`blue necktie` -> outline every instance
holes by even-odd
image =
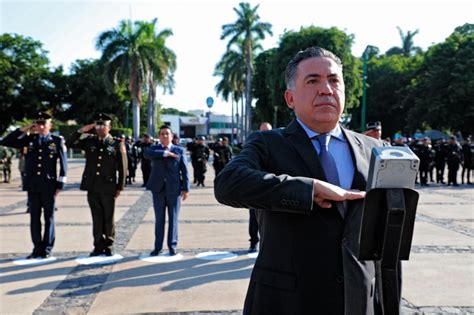
[[[319,142],[321,146],[320,154],[319,155],[324,172],[329,183],[334,184],[332,185],[340,186],[339,176],[338,176],[336,164],[334,159],[332,155],[329,151],[329,146],[330,134],[321,134],[315,137]]]
[[[328,134],[321,134],[315,137],[319,141],[321,148],[319,156],[327,181],[332,184],[340,187],[340,183],[335,160],[329,150],[329,143],[331,136]],[[346,211],[343,204],[337,201],[336,206],[343,219]]]

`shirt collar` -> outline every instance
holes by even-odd
[[[337,124],[335,128],[329,132],[330,136],[344,142],[346,142],[346,140],[341,128],[339,124]],[[297,117],[296,118],[297,122],[299,123],[306,133],[310,139],[313,139],[314,137],[319,135],[320,133],[314,131],[307,126]]]

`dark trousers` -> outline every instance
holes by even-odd
[[[250,246],[254,248],[259,241],[258,230],[258,224],[255,209],[249,209],[249,228],[250,242]]]
[[[115,235],[114,215],[115,201],[115,195],[104,194],[93,192],[88,192],[87,197],[89,205],[91,209],[93,228],[94,248],[100,251],[107,248],[112,249]]]
[[[151,171],[151,161],[144,159],[142,159],[141,163],[141,167],[143,179],[144,185],[146,185],[148,181]]]
[[[220,172],[222,171],[225,166],[226,165],[221,163],[217,163],[213,165],[215,170],[215,176],[217,177]]]
[[[428,180],[428,174],[429,170],[420,170],[420,181],[421,185],[426,185]]]
[[[437,163],[436,166],[436,179],[437,183],[444,183],[444,176],[445,164],[444,162],[442,163]]]
[[[207,170],[206,166],[206,162],[201,161],[197,161],[196,163],[196,167],[195,171],[196,179],[198,184],[204,184],[205,176],[205,174]]]
[[[464,165],[462,169],[462,179],[461,181],[464,185],[464,179],[466,173],[466,183],[470,184],[471,183],[470,179],[471,175],[471,165]]]
[[[28,201],[30,217],[30,226],[31,236],[34,246],[33,252],[37,254],[51,254],[55,240],[55,233],[54,216],[55,200],[54,193],[50,192],[28,192]],[[41,215],[43,209],[43,213],[45,226],[43,237],[42,234],[42,230]]]
[[[459,168],[459,164],[455,163],[451,164],[448,163],[448,184],[453,183],[453,184],[457,184],[457,173]]]
[[[193,173],[193,183],[197,183],[197,161],[193,160],[192,161]]]
[[[178,221],[181,199],[179,195],[166,195],[165,191],[160,192],[152,192],[153,196],[153,203],[155,215],[155,237],[154,250],[161,251],[163,246],[165,222],[165,214],[167,209],[168,217],[168,222],[167,243],[168,249],[176,249],[178,241]]]

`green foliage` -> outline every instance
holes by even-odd
[[[257,12],[259,4],[252,8],[250,4],[242,1],[234,10],[238,17],[235,23],[223,25],[221,39],[230,38],[227,47],[228,51],[235,44],[238,50],[242,54],[242,58],[245,62],[245,87],[244,91],[245,97],[245,112],[240,114],[246,117],[245,129],[244,133],[247,135],[251,128],[250,124],[252,123],[251,114],[253,71],[253,66],[255,55],[255,50],[260,48],[259,42],[269,35],[273,34],[271,30],[272,26],[271,23],[261,22],[260,17]],[[236,80],[227,80],[229,82]],[[233,87],[234,91],[237,88]]]
[[[125,102],[123,96],[120,96],[119,91],[107,89],[106,85],[103,78],[103,68],[99,60],[87,59],[89,60],[78,60],[71,66],[71,74],[67,77],[69,93],[66,102],[67,105],[62,112],[57,117],[63,120],[75,120],[78,124],[83,125],[91,123],[95,115],[102,112],[115,115],[116,119],[116,123],[124,121],[125,113]]]
[[[171,90],[174,84],[173,73],[176,68],[176,57],[173,51],[165,46],[166,39],[172,34],[171,30],[166,29],[158,33],[155,29],[157,18],[150,22],[140,21],[122,20],[119,24],[118,28],[105,31],[99,35],[95,46],[102,51],[101,62],[103,62],[106,81],[109,86],[126,85],[131,97],[133,108],[141,107],[142,101],[142,91],[147,85],[149,92],[149,112],[154,118],[154,103],[155,99],[154,90],[157,85],[162,85],[167,90]],[[134,135],[138,137],[141,130],[139,125],[134,125]]]
[[[130,128],[115,128],[115,127],[111,129],[110,134],[115,137],[117,137],[123,135],[128,136],[132,136],[132,129]]]
[[[271,100],[271,96],[273,92],[270,85],[271,80],[270,69],[272,59],[276,53],[276,48],[272,48],[261,53],[255,58],[255,70],[253,92],[254,96],[257,100],[254,112],[254,122],[258,123],[264,121],[272,122],[275,127],[277,123],[275,120],[275,108],[272,104]]]
[[[176,115],[181,116],[191,116],[195,117],[195,115],[190,113],[184,112],[174,108],[161,108],[160,110],[160,114]]]
[[[415,75],[423,60],[422,56],[413,57],[409,58],[402,55],[393,55],[389,56],[373,57],[368,61],[367,72],[367,84],[366,95],[367,117],[366,121],[381,121],[383,128],[383,135],[392,135],[402,128],[404,134],[410,133],[406,127],[408,122],[406,113],[410,109],[410,105],[404,101],[409,91],[409,86]],[[360,127],[360,110],[358,108],[353,111],[351,126]]]
[[[414,129],[424,122],[436,129],[446,129],[459,130],[466,134],[474,134],[474,87],[474,24],[466,24],[458,28],[442,43],[432,46],[426,53],[424,62],[411,84],[410,94],[405,102],[412,105],[407,114],[409,125]]]
[[[400,47],[395,46],[395,47],[390,48],[386,53],[387,56],[400,55],[402,55],[406,57],[409,57],[422,52],[421,48],[414,45],[414,41],[413,40],[414,36],[418,34],[419,30],[417,28],[417,30],[413,32],[408,30],[405,34],[402,29],[399,27],[397,27],[402,42],[402,46]]]
[[[66,141],[82,126],[74,125],[70,125],[62,124],[58,122],[54,122],[53,125],[52,131],[55,132],[57,132],[66,139]]]
[[[4,33],[0,37],[0,133],[6,130],[10,124],[17,120],[22,120],[25,116],[30,117],[40,110],[50,109],[50,92],[54,87],[50,79],[58,73],[54,72],[50,73],[48,67],[49,61],[43,48],[41,43],[30,38],[15,34]]]

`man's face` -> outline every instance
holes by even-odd
[[[110,124],[106,123],[96,123],[95,128],[97,135],[101,138],[105,138],[109,133],[111,128]]]
[[[162,128],[159,135],[160,143],[165,146],[169,146],[170,143],[172,138],[173,138],[173,135],[170,129],[166,128],[163,129]]]
[[[47,135],[49,132],[52,126],[52,124],[50,120],[45,120],[47,121],[41,120],[35,121],[34,132],[42,135]]]
[[[259,128],[260,131],[265,131],[272,130],[272,126],[268,123],[262,123]]]
[[[345,90],[341,67],[335,63],[332,59],[325,57],[314,57],[301,61],[298,66],[294,82],[294,88],[285,91],[285,98],[288,106],[294,110],[298,118],[306,125],[314,131],[323,132],[327,132],[333,129],[337,124],[344,109],[345,99]]]
[[[366,132],[366,134],[367,136],[380,140],[382,135],[382,133],[381,129],[371,129]]]

